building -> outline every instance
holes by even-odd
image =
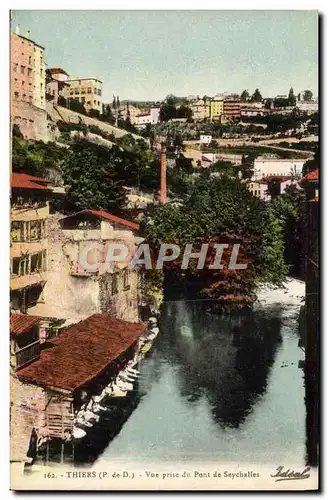
[[[233,120],[239,118],[240,118],[241,105],[241,101],[236,99],[226,99],[225,101],[224,99],[223,109],[223,113],[225,120]]]
[[[58,105],[58,100],[60,97],[64,97],[64,90],[66,87],[69,88],[69,84],[67,84],[68,74],[67,72],[60,68],[50,68],[46,70],[46,100],[50,102],[55,105]]]
[[[193,119],[196,121],[202,121],[206,120],[210,118],[210,101],[201,99],[199,99],[199,100],[191,102],[189,106],[192,112]]]
[[[139,274],[137,270],[127,268],[128,260],[115,263],[111,269],[106,268],[105,261],[109,243],[122,243],[128,247],[130,254],[134,252],[141,240],[138,235],[139,225],[103,211],[84,210],[65,217],[59,213],[55,213],[50,216],[48,222],[48,264],[47,281],[44,290],[44,306],[37,310],[37,314],[47,316],[64,318],[71,322],[80,320],[94,313],[100,313],[109,314],[114,317],[128,321],[137,321],[139,317]],[[94,259],[95,269],[91,270],[83,262],[83,254],[88,259]],[[100,247],[103,251],[93,250],[94,246]],[[36,314],[33,309],[31,313]]]
[[[254,117],[263,116],[266,114],[264,110],[263,109],[251,108],[246,108],[242,107],[240,111],[240,116],[243,117]]]
[[[132,323],[116,319],[106,315],[95,314],[65,330],[57,336],[51,339],[51,344],[47,349],[39,350],[37,356],[26,365],[18,368],[12,377],[11,390],[11,460],[27,461],[27,456],[31,435],[35,437],[35,451],[40,440],[61,439],[63,443],[73,433],[74,425],[78,426],[82,419],[77,412],[84,416],[83,422],[88,424],[88,414],[81,409],[88,404],[92,407],[95,395],[103,391],[105,399],[109,393],[108,388],[118,375],[139,352],[143,344],[142,336],[148,328],[144,323]],[[38,343],[38,319],[30,316],[16,315],[11,320],[14,342],[30,342],[30,348]],[[99,405],[92,408],[99,414]],[[92,421],[95,422],[94,415],[89,411]]]
[[[303,165],[308,160],[304,159],[294,158],[290,159],[268,158],[263,158],[259,157],[254,160],[254,173],[253,180],[258,180],[270,176],[281,176],[292,177],[296,178],[301,177],[302,173]]]
[[[10,254],[11,260],[11,279],[10,283],[11,301],[11,310],[26,313],[29,308],[36,307],[43,299],[43,289],[46,282],[47,262],[47,219],[49,215],[49,200],[53,198],[54,194],[50,186],[50,182],[44,179],[21,173],[13,173],[11,184],[11,250]]]
[[[148,124],[152,125],[156,125],[160,120],[160,108],[158,107],[151,107],[149,111],[144,113],[140,113],[136,115],[135,120],[135,125],[139,128],[145,128]]]
[[[312,114],[310,113],[317,113],[319,110],[319,106],[318,102],[312,101],[307,102],[305,101],[298,101],[296,105],[299,110],[305,112]]]
[[[220,120],[222,115],[223,115],[224,109],[224,101],[222,100],[211,100],[210,103],[210,119],[213,121]]]
[[[47,117],[45,107],[45,75],[44,48],[28,38],[11,32],[10,55],[10,70],[11,114],[11,123],[18,125],[23,135],[31,139],[43,139],[47,137]]]
[[[200,134],[200,143],[203,144],[209,145],[212,141],[212,136],[210,135]]]
[[[102,83],[99,79],[93,78],[83,78],[79,79],[67,79],[66,84],[70,86],[65,87],[63,93],[64,97],[68,100],[68,108],[69,106],[69,100],[77,100],[83,104],[88,112],[92,110],[98,111],[101,115],[102,111]]]
[[[123,121],[129,119],[131,124],[134,125],[136,124],[138,115],[142,114],[141,110],[138,108],[130,104],[125,104],[120,106],[119,111],[119,115]]]

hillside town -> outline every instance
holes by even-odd
[[[67,456],[72,461],[111,413],[123,419],[115,413],[136,390],[143,364],[152,353],[161,335],[161,307],[165,300],[183,296],[190,300],[210,300],[216,314],[252,308],[259,282],[280,286],[287,279],[295,277],[305,283],[306,297],[302,310],[306,327],[301,343],[305,351],[304,375],[307,381],[306,398],[311,400],[312,437],[308,454],[311,464],[317,461],[317,360],[319,268],[318,230],[319,174],[319,102],[312,90],[287,88],[285,95],[262,95],[260,88],[240,89],[240,95],[224,89],[211,96],[192,94],[181,97],[170,94],[160,101],[132,101],[114,95],[112,102],[103,102],[104,87],[111,85],[90,74],[71,75],[69,60],[65,68],[47,66],[47,48],[40,45],[30,32],[15,28],[10,35],[10,69],[12,149],[11,173],[10,312],[11,422],[11,459],[26,468],[49,462],[57,449],[62,464]],[[105,268],[102,248],[112,243],[127,245],[133,256],[144,241],[149,242],[156,254],[160,243],[196,245],[239,242],[249,266],[245,275],[224,269],[204,277],[196,268],[182,272],[168,262],[163,272],[128,268],[129,261],[115,261],[110,269]],[[88,258],[100,264],[92,271],[82,266],[80,256],[91,242],[97,249]]]

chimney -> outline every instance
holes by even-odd
[[[164,142],[162,142],[161,144],[160,165],[161,163],[160,182],[160,202],[162,203],[166,203],[167,192],[166,179],[166,147]]]

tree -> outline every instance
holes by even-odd
[[[111,124],[114,124],[115,122],[115,118],[112,112],[110,105],[103,105],[103,114],[101,115],[101,119]]]
[[[113,110],[116,110],[117,106],[117,103],[116,98],[113,94],[113,98],[112,105]]]
[[[270,98],[266,100],[265,104],[264,108],[265,106],[265,109],[271,109],[273,102],[274,101]]]
[[[267,281],[279,286],[286,277],[287,269],[283,257],[284,245],[281,225],[274,217],[265,203],[252,195],[243,182],[236,178],[232,179],[225,175],[214,178],[207,171],[199,176],[197,183],[189,183],[181,197],[181,203],[155,206],[146,219],[144,228],[147,241],[152,245],[155,255],[161,243],[174,243],[183,248],[185,244],[193,242],[195,252],[204,243],[210,244],[207,264],[213,262],[214,244],[239,242],[241,246],[240,262],[248,263],[245,270],[229,270],[226,266],[221,270],[197,269],[195,260],[186,270],[181,269],[181,257],[164,268],[166,278],[181,285],[182,290],[193,298],[202,297],[210,299],[221,310],[251,306],[255,296],[257,282]],[[224,254],[223,261],[227,262],[231,254],[231,244]]]
[[[258,88],[257,88],[253,94],[251,98],[251,102],[262,102],[262,96]]]
[[[244,89],[246,90],[242,90],[244,91],[242,92],[240,97],[241,101],[245,102],[248,101],[249,97],[250,97],[249,93],[247,89]]]
[[[117,109],[120,109],[120,103],[119,96],[117,96],[116,105]]]
[[[306,208],[305,194],[303,190],[298,188],[294,185],[291,185],[286,188],[285,192],[273,201],[271,209],[273,215],[279,222],[283,231],[285,245],[284,254],[285,261],[290,268],[290,272],[291,272],[300,276],[303,247],[304,233],[304,220]]]
[[[288,106],[295,106],[296,104],[296,98],[294,94],[293,88],[290,88],[288,98]]]
[[[313,92],[310,90],[305,90],[303,96],[303,98],[305,102],[309,102],[312,101],[313,96]]]
[[[76,210],[92,209],[118,212],[124,201],[125,196],[122,187],[122,181],[119,175],[119,171],[123,166],[122,158],[117,153],[117,148],[108,149],[104,147],[93,144],[84,139],[78,139],[72,144],[70,150],[66,152],[65,159],[62,166],[62,173],[64,181],[67,186],[66,197],[66,207]]]
[[[317,147],[315,151],[314,155],[312,159],[308,160],[304,163],[302,172],[304,176],[305,175],[309,172],[320,168],[320,154],[319,147]]]
[[[70,97],[67,101],[67,107],[73,111],[77,112],[78,113],[86,115],[87,113],[86,109],[83,103],[76,99],[71,99]]]

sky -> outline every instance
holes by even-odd
[[[296,94],[305,89],[311,89],[317,96],[318,86],[318,44],[317,11],[182,11],[54,10],[13,10],[11,18],[11,28],[13,32],[18,24],[22,36],[30,29],[30,38],[45,48],[45,61],[49,67],[61,67],[72,77],[95,77],[103,81],[103,102],[111,102],[114,95],[119,95],[120,100],[159,100],[171,93],[178,96],[213,94],[225,91],[240,93],[246,88],[251,94],[258,87],[264,97],[287,94],[291,86]]]

